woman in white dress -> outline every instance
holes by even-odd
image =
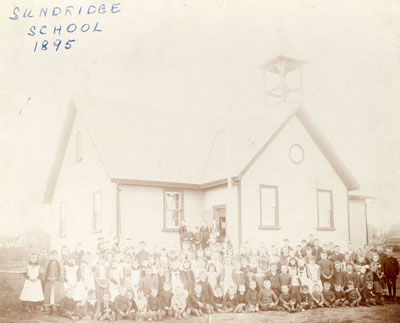
[[[38,257],[36,254],[32,254],[26,267],[24,273],[25,280],[23,289],[20,296],[20,299],[22,302],[23,307],[27,308],[30,313],[35,312],[36,306],[41,304],[44,300],[43,290],[42,289],[41,278],[42,272],[41,267],[38,262]]]

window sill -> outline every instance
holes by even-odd
[[[259,226],[259,230],[279,230],[282,228],[279,226]]]
[[[179,232],[179,229],[177,228],[164,228],[163,227],[162,232]]]
[[[102,230],[92,230],[92,234],[97,234],[102,233]]]
[[[325,227],[317,227],[316,230],[319,231],[333,231],[337,230],[335,228]]]

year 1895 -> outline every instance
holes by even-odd
[[[67,50],[71,49],[71,48],[73,44],[76,40],[75,39],[71,39],[66,41],[62,41],[61,39],[57,39],[53,41],[44,40],[42,41],[37,41],[35,42],[33,50],[34,52],[38,51],[42,51],[55,50],[56,52],[63,49]]]

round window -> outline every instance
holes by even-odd
[[[304,152],[303,148],[299,145],[298,144],[294,144],[290,147],[289,154],[290,158],[293,163],[295,164],[299,164],[303,162],[304,158]]]

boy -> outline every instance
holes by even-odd
[[[348,300],[351,307],[357,306],[358,307],[360,303],[361,299],[361,296],[358,290],[355,288],[354,283],[353,281],[349,281],[348,284],[347,290],[345,290],[345,292],[347,296],[347,300]]]
[[[127,295],[127,291],[125,287],[121,287],[119,295],[115,297],[114,302],[114,308],[116,319],[119,320],[128,319],[128,320],[132,319],[130,311],[130,303],[129,299]]]
[[[333,292],[331,290],[331,286],[330,282],[326,281],[324,284],[322,293],[324,298],[324,304],[325,306],[330,308],[332,307],[336,307],[335,302],[335,296]]]
[[[190,308],[187,308],[187,302],[188,294],[187,290],[184,289],[182,285],[177,285],[173,296],[171,300],[171,305],[174,313],[174,317],[177,319],[186,318],[190,312]]]
[[[161,306],[161,316],[162,318],[167,317],[165,316],[172,317],[173,316],[173,312],[171,304],[171,300],[173,296],[173,294],[170,289],[170,283],[168,282],[164,282],[163,286],[163,290],[159,293],[159,295]]]
[[[234,310],[235,313],[243,313],[245,310],[246,303],[245,290],[245,285],[243,284],[239,286],[237,294],[237,305],[235,309]]]
[[[147,299],[143,291],[144,290],[138,289],[136,301],[137,309],[136,319],[140,321],[140,320],[144,320],[148,318],[149,316],[147,312]]]
[[[129,308],[130,308],[129,312],[130,316],[132,319],[136,319],[136,314],[138,310],[138,308],[134,299],[134,293],[132,289],[128,289],[127,292],[127,297],[129,301]]]
[[[236,292],[236,287],[233,285],[231,285],[228,290],[224,297],[223,303],[225,311],[228,312],[233,312],[237,305],[238,305],[237,301]]]
[[[161,304],[160,299],[158,296],[158,289],[154,287],[152,288],[151,289],[151,294],[148,296],[147,301],[147,308],[149,319],[149,320],[154,319],[154,320],[161,319]]]
[[[250,281],[248,290],[247,290],[245,295],[246,305],[246,312],[258,312],[259,310],[258,301],[258,297],[256,289],[256,283],[253,279],[252,281]]]
[[[334,272],[334,270],[333,265],[331,261],[327,259],[327,252],[323,251],[322,253],[321,251],[321,259],[318,263],[318,264],[320,268],[320,278],[323,285],[325,281],[330,281]]]
[[[386,251],[386,256],[382,262],[382,267],[385,277],[388,288],[389,296],[393,302],[394,303],[396,303],[396,281],[397,277],[399,274],[399,264],[397,260],[393,255],[393,251],[391,248],[387,248]]]
[[[341,285],[334,285],[334,290],[333,292],[335,296],[335,306],[343,306],[348,305],[348,301],[346,300],[346,296]]]
[[[287,312],[292,313],[297,312],[298,308],[297,307],[296,302],[292,297],[289,292],[289,287],[286,285],[282,285],[281,288],[281,293],[279,297],[280,304]]]
[[[281,288],[284,284],[286,286],[290,286],[291,280],[291,276],[288,272],[288,266],[286,265],[282,265],[281,267],[280,282]]]
[[[361,304],[366,306],[368,307],[372,305],[376,305],[376,296],[373,290],[373,283],[372,281],[368,281],[366,285],[366,287],[363,291],[362,296],[362,300]]]
[[[191,310],[195,316],[199,317],[203,315],[203,310],[206,311],[207,309],[204,297],[204,295],[202,292],[202,285],[198,283],[196,284],[195,285],[194,290],[190,295],[190,304]]]
[[[200,284],[202,285],[202,293],[203,293],[206,306],[206,311],[207,313],[211,313],[211,306],[213,299],[213,294],[211,286],[208,282],[207,280],[207,276],[205,271],[201,271],[199,275],[200,280],[199,283]]]
[[[95,318],[101,321],[105,320],[114,321],[115,319],[115,315],[112,303],[111,302],[111,296],[109,292],[105,291],[103,295],[103,299],[97,303],[96,315]]]
[[[96,298],[96,294],[95,290],[91,289],[88,292],[88,297],[85,303],[85,320],[92,320],[95,318],[96,312],[96,302],[97,304]]]
[[[299,310],[304,311],[308,309],[312,308],[312,296],[309,292],[309,287],[306,285],[302,285],[301,288],[300,299],[301,297],[299,308]]]
[[[216,312],[220,313],[225,312],[223,303],[224,297],[222,287],[219,285],[217,285],[214,291],[213,300],[213,310]]]
[[[271,283],[269,280],[265,280],[263,284],[263,286],[260,290],[258,296],[259,303],[259,307],[261,311],[274,310],[276,310],[279,302],[278,298],[274,292],[271,288]]]
[[[319,284],[314,284],[313,289],[312,295],[313,299],[313,307],[323,307],[324,305],[324,298],[322,292],[321,294],[321,289]]]
[[[273,290],[277,297],[279,297],[281,285],[280,282],[280,276],[277,272],[277,265],[276,263],[272,263],[270,267],[270,272],[266,275],[266,279],[270,280],[271,284],[271,289]]]
[[[75,314],[76,303],[72,297],[72,291],[71,289],[67,289],[65,293],[65,297],[61,300],[60,305],[60,315],[75,321],[79,319]]]

